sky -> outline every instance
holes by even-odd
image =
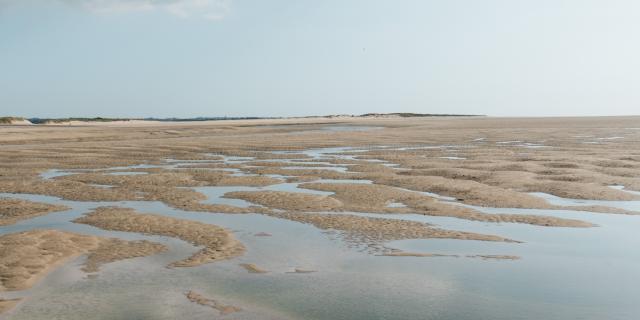
[[[0,0],[0,115],[35,117],[186,117],[209,116],[293,116],[395,112],[477,114],[501,116],[640,115],[640,0],[323,0],[319,1],[245,0]]]

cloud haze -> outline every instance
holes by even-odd
[[[231,0],[55,0],[68,5],[82,8],[92,12],[99,13],[108,14],[149,11],[162,11],[181,18],[202,18],[212,20],[218,20],[224,18],[230,11]],[[24,3],[24,0],[0,0],[0,8],[6,7],[10,5]],[[33,0],[32,2],[43,1],[41,0]]]

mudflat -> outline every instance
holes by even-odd
[[[189,258],[171,263],[169,267],[196,267],[241,256],[247,249],[226,226],[194,221],[160,212],[139,212],[116,202],[159,203],[177,211],[207,215],[261,214],[261,218],[288,220],[337,235],[347,243],[382,248],[389,241],[419,239],[449,239],[518,244],[520,239],[491,232],[467,232],[402,218],[408,214],[492,224],[526,224],[531,230],[598,227],[583,212],[608,214],[639,215],[632,209],[612,205],[616,201],[640,201],[640,117],[541,118],[429,117],[425,118],[320,118],[188,123],[134,122],[93,125],[43,126],[0,126],[0,226],[10,226],[20,221],[28,226],[30,219],[69,209],[61,204],[18,199],[17,194],[47,195],[74,202],[110,202],[84,212],[72,221],[106,230],[178,238],[201,248]],[[166,246],[148,241],[128,241],[56,230],[31,230],[0,235],[0,292],[28,289],[52,269],[85,254],[84,272],[97,272],[104,263],[167,251]],[[414,253],[409,251],[377,252],[373,254],[400,257],[422,257],[455,256],[491,260],[518,260],[518,256],[507,254],[474,254]],[[188,300],[224,313],[240,311],[192,291],[185,294]],[[239,265],[250,273],[265,273],[260,260]],[[18,304],[16,299],[0,298],[0,312]],[[550,210],[554,213],[529,214],[526,209]],[[327,130],[331,125],[362,130]],[[220,197],[208,199],[207,190]],[[296,273],[309,273],[303,268]]]

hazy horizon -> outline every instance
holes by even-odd
[[[503,1],[499,0],[477,1],[327,1],[308,3],[285,1],[197,0],[0,0],[0,116],[55,118],[74,117],[190,118],[195,117],[271,117],[404,112],[442,114],[481,114],[491,116],[590,116],[639,114],[640,98],[637,77],[640,72],[640,46],[632,41],[640,28],[640,3],[632,1]]]
[[[138,116],[134,117],[124,116],[73,116],[54,116],[50,117],[36,116],[25,116],[17,114],[0,114],[0,118],[23,118],[29,120],[37,119],[44,120],[56,120],[75,119],[80,120],[85,119],[89,120],[101,118],[107,120],[156,120],[163,121],[176,120],[196,121],[200,119],[205,120],[237,120],[244,119],[248,120],[257,119],[284,119],[307,118],[322,118],[339,116],[352,117],[357,118],[363,114],[321,114],[309,115],[287,116],[280,116],[276,115],[270,116],[256,116],[250,115],[228,116],[220,116],[212,115],[185,117],[172,116],[168,117],[146,116]],[[493,115],[473,114],[430,114],[423,117],[430,117],[434,118],[446,116],[457,117],[474,117],[497,118],[579,118],[602,117],[640,117],[640,114],[608,115],[520,115],[505,115],[499,116]],[[383,115],[388,115],[394,113],[376,113]],[[405,117],[410,120],[413,117]],[[416,116],[415,118],[419,118],[422,116]]]

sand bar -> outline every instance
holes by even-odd
[[[230,231],[214,225],[188,220],[179,219],[153,214],[137,213],[134,209],[114,207],[101,207],[86,215],[75,220],[73,222],[86,224],[108,230],[131,232],[172,237],[178,238],[194,245],[205,247],[184,260],[174,262],[169,266],[176,267],[189,267],[232,258],[241,255],[244,251],[244,247],[233,235]]]
[[[0,226],[10,225],[22,220],[28,219],[54,212],[64,211],[69,209],[68,207],[60,205],[54,205],[23,200],[19,199],[5,198],[0,197]]]

